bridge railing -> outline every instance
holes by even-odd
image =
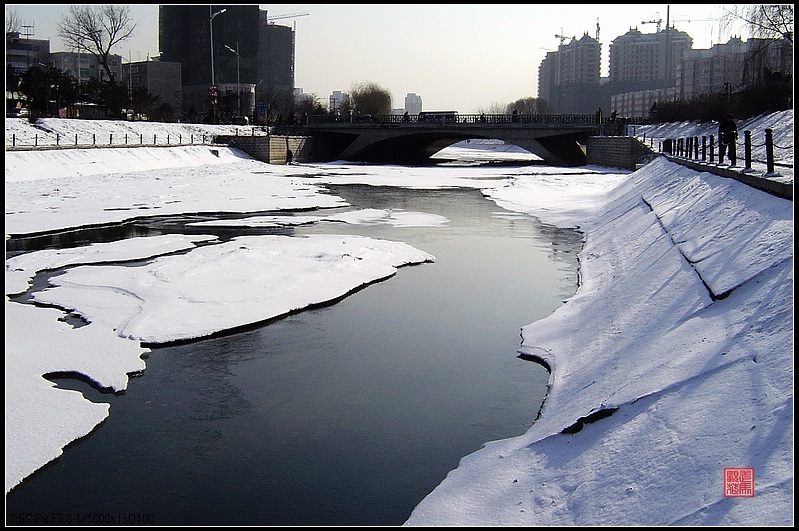
[[[306,116],[304,121],[306,125],[354,124],[407,125],[422,126],[429,125],[438,127],[442,126],[475,125],[534,124],[596,124],[596,116],[591,114],[486,114],[460,114],[453,116],[423,116],[422,121],[419,114],[409,115],[382,115],[356,114],[351,116],[323,115]]]

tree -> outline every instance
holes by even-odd
[[[794,11],[792,3],[783,5],[734,5],[727,9],[721,22],[728,28],[736,22],[743,22],[748,28],[753,39],[752,46],[748,49],[743,67],[742,81],[746,90],[759,90],[765,95],[772,94],[777,96],[777,100],[790,100],[793,90],[792,84],[793,62],[793,23]]]
[[[6,28],[6,33],[15,33],[20,31],[22,24],[20,17],[16,9],[10,8],[6,10],[5,18]]]
[[[143,114],[152,117],[156,115],[161,104],[160,100],[160,96],[153,95],[150,91],[143,87],[138,87],[133,90],[131,97],[131,105],[137,114]]]
[[[68,14],[62,18],[58,25],[58,34],[64,41],[67,47],[87,52],[98,60],[106,72],[108,80],[113,83],[116,79],[110,67],[111,48],[132,36],[136,28],[136,24],[129,17],[130,7],[122,5],[71,5]]]
[[[721,19],[725,26],[730,27],[734,22],[742,21],[747,25],[753,38],[772,40],[787,39],[792,45],[793,41],[794,9],[792,3],[782,5],[732,5]]]
[[[19,91],[27,97],[31,118],[42,116],[57,116],[61,108],[72,106],[76,103],[78,95],[77,85],[74,78],[70,74],[52,66],[47,67],[36,65],[27,69],[20,77]]]
[[[305,115],[314,116],[324,115],[326,112],[319,99],[315,94],[303,94],[303,96],[297,104],[297,113],[300,117]]]
[[[491,115],[494,114],[506,114],[506,110],[509,106],[508,104],[499,102],[494,102],[486,108],[482,107],[482,106],[478,109],[478,113],[482,113]]]
[[[386,115],[390,114],[392,106],[391,92],[374,82],[361,82],[353,85],[349,97],[352,107],[363,114],[382,115]]]
[[[505,109],[505,114],[510,114],[516,109],[520,114],[551,114],[552,112],[551,106],[544,99],[529,97],[522,98],[508,105]]]

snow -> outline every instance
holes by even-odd
[[[434,230],[448,221],[427,213],[371,209],[326,216],[325,208],[349,206],[323,189],[325,184],[359,183],[419,188],[476,187],[502,208],[583,232],[585,245],[580,254],[580,285],[575,295],[549,317],[523,327],[520,354],[544,360],[551,368],[548,396],[536,422],[522,436],[491,442],[467,457],[414,510],[405,525],[793,525],[793,203],[723,177],[682,167],[661,157],[632,174],[609,168],[491,167],[407,168],[343,164],[265,165],[225,146],[193,146],[6,151],[6,235],[23,235],[119,221],[158,214],[308,210],[300,216],[256,216],[226,223],[231,227],[316,223],[367,223],[413,224]],[[346,294],[367,283],[392,276],[402,265],[431,263],[436,257],[400,242],[341,235],[305,237],[243,236],[224,242],[202,235],[169,235],[22,254],[6,260],[6,493],[61,453],[67,444],[89,433],[111,413],[109,405],[89,402],[79,392],[59,389],[42,375],[57,372],[81,373],[100,387],[118,391],[127,388],[129,375],[145,370],[146,345],[198,337],[268,319]],[[781,168],[793,181],[793,111],[764,116],[745,124],[753,131],[772,127],[776,144],[792,148],[778,151]],[[754,468],[754,496],[725,496],[724,468]],[[27,290],[37,272],[68,266],[67,273],[50,279],[52,287],[34,294],[37,306],[12,302],[9,297]],[[704,134],[700,123],[636,130],[650,139]],[[110,123],[49,119],[42,126],[70,134],[72,127],[123,127]],[[162,135],[164,124],[135,123],[140,135]],[[31,126],[23,119],[6,119],[6,138],[18,131]],[[88,324],[76,327],[63,321],[65,310]]]

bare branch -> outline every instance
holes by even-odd
[[[130,7],[117,5],[71,5],[68,14],[62,18],[58,25],[58,33],[68,47],[89,53],[97,59],[102,65],[108,76],[109,80],[114,80],[114,75],[109,66],[109,58],[113,47],[132,36],[137,26],[130,17]]]
[[[22,23],[19,15],[16,9],[11,8],[7,8],[5,15],[6,29],[6,33],[12,33],[19,32],[22,26]]]

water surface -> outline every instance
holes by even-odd
[[[88,436],[69,446],[63,456],[32,475],[7,495],[7,524],[14,515],[68,513],[105,515],[159,525],[399,525],[460,460],[486,442],[522,434],[533,424],[546,392],[548,373],[542,366],[517,358],[521,327],[550,314],[577,289],[576,256],[582,244],[580,234],[543,225],[533,219],[506,212],[474,190],[419,191],[363,186],[330,187],[356,208],[383,208],[439,214],[450,220],[445,225],[428,227],[326,223],[295,228],[292,233],[335,232],[404,241],[437,257],[435,263],[400,268],[395,276],[367,287],[331,305],[308,310],[243,333],[152,350],[144,374],[131,380],[126,394],[102,395],[81,382],[59,380],[60,386],[82,390],[90,400],[111,402],[110,417]]]

